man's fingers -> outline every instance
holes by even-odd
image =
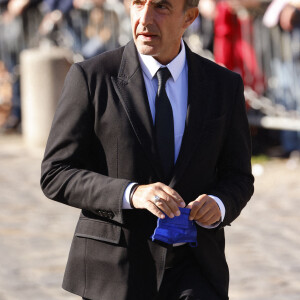
[[[202,218],[196,220],[199,222],[204,225],[211,225],[221,220],[220,219],[220,218],[218,214],[214,214],[208,213],[207,214],[202,217]]]
[[[193,220],[197,218],[196,217],[198,213],[201,209],[204,204],[203,202],[194,201],[192,205],[186,206],[191,209],[190,215],[189,216],[189,220]]]
[[[194,220],[201,223],[205,225],[210,225],[220,220],[221,216],[221,213],[218,205],[213,199],[208,196],[204,194],[204,195],[199,196],[196,200],[189,204],[187,207],[191,209],[190,215],[189,218],[190,220]]]
[[[171,197],[172,200],[176,202],[177,206],[184,207],[185,207],[186,204],[185,203],[181,196],[173,189],[166,185],[162,184],[161,184],[160,188],[163,190],[166,195],[164,198],[167,197]]]
[[[211,215],[214,213],[212,212],[214,208],[212,203],[203,201],[202,204],[202,205],[197,211],[195,214],[194,219],[198,220],[204,218],[206,214]]]
[[[155,195],[153,198],[153,201],[155,196],[158,196],[160,198],[158,201],[154,201],[154,204],[162,211],[171,218],[175,216],[179,216],[180,212],[178,208],[180,206],[185,206],[185,204],[181,196],[174,190],[168,186],[162,183],[155,183],[154,186],[154,191]]]
[[[189,220],[193,220],[195,219],[198,212],[202,207],[205,203],[205,198],[208,196],[206,195],[200,195],[196,200],[192,202],[187,205],[187,208],[190,208],[191,210],[189,217]]]
[[[175,216],[179,216],[180,215],[180,211],[178,207],[178,202],[173,200],[175,199],[168,194],[164,193],[160,192],[162,193],[157,193],[156,197],[160,197],[159,198],[155,200],[155,196],[152,203],[164,213],[169,217],[172,218]]]
[[[165,218],[164,212],[163,214],[162,212],[155,204],[150,201],[148,201],[145,208],[153,214],[159,218],[163,219],[164,218]]]
[[[155,206],[156,206],[167,215],[169,216],[167,217],[173,218],[176,214],[176,216],[180,215],[180,212],[177,205],[176,204],[169,196],[165,195],[163,196],[158,196],[160,197],[159,200],[157,200],[153,202]]]
[[[179,194],[174,190],[166,185],[162,183],[153,183],[155,184],[143,185],[139,186],[134,193],[132,197],[132,201],[135,208],[147,209],[157,216],[159,215],[158,211],[165,214],[171,218],[175,216],[179,216],[180,212],[178,208],[180,206],[184,207],[185,203]],[[153,204],[155,207],[154,209]]]

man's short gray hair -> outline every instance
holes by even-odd
[[[186,10],[188,8],[197,7],[199,3],[200,0],[185,0],[185,6]]]

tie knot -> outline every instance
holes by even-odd
[[[166,67],[162,68],[161,68],[157,71],[158,85],[160,87],[165,86],[165,85],[167,81],[171,75],[171,74],[168,68]]]

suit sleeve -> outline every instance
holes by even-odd
[[[98,160],[101,155],[101,147],[97,148],[93,142],[97,139],[94,132],[95,113],[84,72],[80,66],[75,63],[71,68],[66,78],[61,98],[56,111],[48,140],[42,165],[41,183],[41,187],[45,195],[49,198],[68,205],[90,211],[101,216],[107,216],[111,219],[122,224],[122,204],[124,192],[130,181],[121,179],[109,177],[105,175],[105,162],[101,164]],[[104,166],[102,172],[100,166]],[[92,166],[97,164],[97,168]]]
[[[253,184],[254,180],[251,169],[251,141],[248,121],[247,119],[243,83],[240,77],[232,109],[232,113],[229,125],[229,129],[225,141],[218,164],[218,176],[217,185],[209,191],[209,193],[221,199],[225,207],[226,211],[225,217],[222,223],[223,226],[228,225],[235,219],[237,218],[251,197],[254,191],[254,187]]]

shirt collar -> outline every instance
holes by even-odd
[[[160,64],[160,63],[151,56],[149,55],[145,55],[138,53],[141,66],[143,71],[147,77],[151,80],[152,80],[159,68],[164,67],[168,67],[174,81],[176,81],[181,73],[185,65],[186,61],[186,53],[185,46],[183,40],[181,40],[181,49],[179,53],[169,64],[165,65]]]

